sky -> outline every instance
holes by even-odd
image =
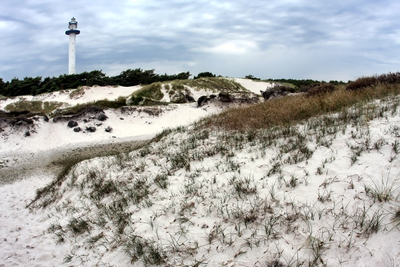
[[[333,1],[311,0],[216,0],[124,0],[116,1],[94,0],[57,0],[0,0],[0,24],[2,47],[0,55],[0,78],[7,82],[13,78],[57,76],[68,73],[68,37],[65,32],[72,17],[76,18],[80,32],[76,41],[76,73],[101,69],[107,76],[115,76],[128,69],[154,69],[157,74],[175,74],[188,71],[193,75],[206,71],[219,75],[238,78],[250,75],[263,79],[273,78],[331,80],[353,80],[359,77],[400,71],[400,0],[343,0]]]

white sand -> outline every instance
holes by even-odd
[[[93,249],[86,257],[84,247],[74,247],[74,239],[67,239],[65,243],[55,244],[54,235],[47,232],[50,222],[54,221],[52,212],[43,212],[31,213],[25,207],[35,195],[35,190],[49,183],[53,177],[36,174],[29,178],[0,187],[0,266],[110,266],[125,266],[129,264],[127,257],[120,251],[108,252],[101,248]],[[398,139],[389,134],[390,127],[400,125],[400,118],[398,114],[392,117],[372,120],[368,125],[372,142],[383,138],[388,141],[379,151],[375,150],[364,153],[354,165],[350,164],[350,153],[348,146],[350,131],[345,135],[336,136],[330,149],[319,147],[306,165],[291,166],[284,172],[293,173],[303,173],[308,170],[310,174],[309,186],[301,185],[292,192],[279,192],[280,196],[299,203],[307,203],[308,199],[315,198],[324,180],[332,179],[329,189],[337,202],[350,203],[349,210],[354,209],[366,200],[363,183],[369,184],[382,178],[392,180],[396,188],[394,200],[382,208],[390,207],[387,214],[393,214],[397,211],[391,207],[398,204],[400,160],[388,161],[394,155],[390,145]],[[197,108],[195,104],[167,106],[166,110],[159,117],[136,112],[129,116],[123,116],[113,111],[105,111],[109,119],[94,133],[75,133],[63,123],[40,122],[37,132],[28,137],[15,134],[0,139],[0,159],[5,166],[18,166],[18,161],[29,160],[29,155],[34,157],[52,150],[67,150],[82,144],[115,142],[117,140],[140,140],[148,138],[168,127],[187,125],[205,116],[220,111],[218,107]],[[380,231],[367,239],[355,239],[354,243],[347,253],[333,245],[329,249],[323,252],[329,266],[351,266],[400,266],[400,235],[398,229],[388,224]],[[205,256],[208,266],[263,266],[266,261],[263,255],[279,247],[286,250],[282,253],[287,257],[293,252],[304,247],[304,241],[308,233],[304,233],[296,237],[288,236],[286,240],[280,240],[270,247],[262,245],[253,249],[246,248],[242,257],[236,254],[243,249],[239,244],[231,250],[223,252],[218,251],[218,247],[213,247]],[[55,93],[41,99],[66,102],[70,105],[107,98],[112,99],[122,95],[126,96],[138,88],[96,88],[87,89],[82,97],[73,101],[63,94]],[[243,151],[231,159],[241,163],[241,174],[254,176],[258,180],[271,167],[267,159],[249,160],[256,155],[248,151]],[[217,217],[198,217],[194,214],[192,220],[194,226],[208,225],[207,229],[196,228],[200,233],[191,233],[194,239],[209,233],[215,223],[221,220]],[[180,227],[169,218],[157,221],[161,239],[169,240],[168,231],[174,232]],[[177,172],[166,197],[179,193],[183,182],[184,172]],[[247,88],[256,93],[269,87],[266,83],[235,79]],[[217,174],[220,188],[216,190],[223,190],[226,183],[223,179],[226,175],[224,171],[218,173],[211,171],[200,179],[211,181]],[[198,168],[212,169],[220,157],[215,157],[196,163]],[[321,164],[324,159],[329,159],[332,155],[335,158],[322,175],[316,175],[315,171]],[[138,222],[136,231],[141,231],[143,236],[150,235],[152,231],[148,224]],[[62,263],[66,255],[75,253],[83,255],[81,260],[68,263]],[[317,233],[325,223],[323,219],[313,221],[313,227]],[[144,209],[141,214],[141,219],[149,219],[154,210]],[[344,242],[351,242],[351,238],[346,231],[335,234],[342,237]],[[109,125],[114,128],[112,134],[106,133],[103,128]],[[12,101],[8,100],[0,102],[0,109]],[[211,203],[200,203],[198,210],[202,204],[205,210]],[[354,189],[347,190],[352,181],[355,185]],[[331,221],[328,226],[338,222]],[[359,176],[364,179],[359,182]],[[384,222],[391,222],[389,218]],[[58,218],[62,221],[67,218]]]
[[[274,83],[259,81],[252,80],[248,79],[239,78],[235,78],[232,80],[239,83],[247,89],[256,94],[260,94],[260,91],[264,91],[274,86]]]

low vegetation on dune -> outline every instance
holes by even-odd
[[[220,77],[210,77],[206,78],[201,78],[190,80],[178,80],[174,82],[176,83],[172,83],[173,89],[175,84],[176,87],[182,86],[186,86],[194,88],[198,90],[202,89],[207,90],[209,90],[213,92],[246,92],[247,90],[241,85],[233,80]]]
[[[400,187],[399,173],[400,129],[394,122],[399,115],[400,85],[396,83],[379,83],[356,91],[342,85],[331,87],[320,86],[320,92],[282,97],[246,107],[234,108],[202,120],[191,126],[165,130],[144,146],[131,152],[68,164],[55,181],[37,192],[37,196],[29,206],[32,211],[47,214],[48,232],[54,234],[56,243],[70,243],[72,248],[63,261],[86,266],[108,264],[107,259],[119,258],[119,264],[177,266],[335,266],[358,263],[354,258],[362,259],[364,264],[380,262],[389,266],[396,256],[393,251],[387,251],[385,255],[378,255],[377,235],[395,243],[399,240],[400,211],[399,207]],[[382,121],[386,122],[378,130],[373,127]]]
[[[162,84],[159,82],[155,83],[153,83],[149,85],[147,85],[140,89],[134,92],[128,99],[127,104],[130,105],[159,105],[166,104],[161,102],[161,100],[164,96],[164,95],[161,89],[162,89]]]
[[[27,110],[36,113],[49,115],[51,117],[62,115],[68,115],[75,114],[93,106],[104,109],[114,109],[129,105],[153,106],[156,105],[167,105],[170,103],[185,103],[197,101],[192,96],[193,92],[190,90],[204,90],[212,92],[248,92],[245,88],[232,80],[220,77],[204,77],[191,80],[174,80],[166,82],[157,82],[145,85],[140,89],[134,92],[128,97],[120,97],[114,100],[105,99],[69,106],[65,103],[53,101],[43,101],[37,100],[29,101],[24,99],[8,104],[4,109],[10,112],[19,112]],[[84,91],[87,87],[82,86],[69,93],[70,98],[74,98],[83,95]],[[163,101],[164,94],[168,94],[170,101]]]
[[[63,105],[64,104],[56,101],[34,101],[20,100],[20,101],[9,104],[4,109],[10,112],[18,112],[26,110],[37,113],[44,114],[48,114]]]
[[[200,90],[210,91],[212,93],[225,92],[223,93],[249,92],[243,86],[237,83],[232,80],[220,77],[203,77],[190,80],[176,80],[162,83],[160,82],[150,84],[145,86],[139,90],[134,92],[128,100],[127,104],[132,105],[157,105],[168,104],[168,102],[162,101],[164,93],[168,94],[171,103],[181,103],[194,102],[197,100],[193,98],[191,90],[199,91]]]
[[[115,100],[110,100],[106,99],[89,102],[81,104],[79,104],[69,107],[60,109],[56,109],[49,113],[50,116],[53,117],[65,115],[71,115],[76,114],[85,110],[88,109],[95,107],[95,108],[104,109],[112,108],[113,109],[119,108],[123,106],[126,106],[126,102],[127,98],[125,97],[119,97]]]

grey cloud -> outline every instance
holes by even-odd
[[[5,48],[1,56],[0,77],[8,80],[13,77],[61,75],[67,71],[68,39],[64,32],[72,15],[77,18],[81,32],[77,39],[77,72],[90,71],[97,65],[106,72],[118,72],[117,66],[133,68],[153,65],[159,73],[177,69],[181,71],[212,71],[229,76],[242,76],[253,73],[263,77],[309,78],[320,77],[340,79],[353,79],[358,76],[397,70],[400,56],[392,51],[399,51],[400,43],[398,37],[400,4],[388,0],[380,1],[319,1],[315,0],[279,1],[226,1],[190,1],[186,0],[156,1],[120,1],[113,3],[106,1],[76,1],[15,1],[7,0],[1,2],[0,17],[0,28],[7,33],[3,41]],[[223,50],[231,49],[230,54]]]

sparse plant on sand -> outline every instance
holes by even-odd
[[[375,181],[372,177],[371,179],[371,183],[368,185],[364,185],[364,187],[366,194],[374,199],[374,201],[378,200],[380,202],[386,202],[390,200],[394,197],[394,192],[400,187],[396,186],[395,187],[396,181],[398,179],[390,179],[389,174],[390,176],[390,172],[388,172],[388,174],[386,178],[381,177],[380,181]]]

